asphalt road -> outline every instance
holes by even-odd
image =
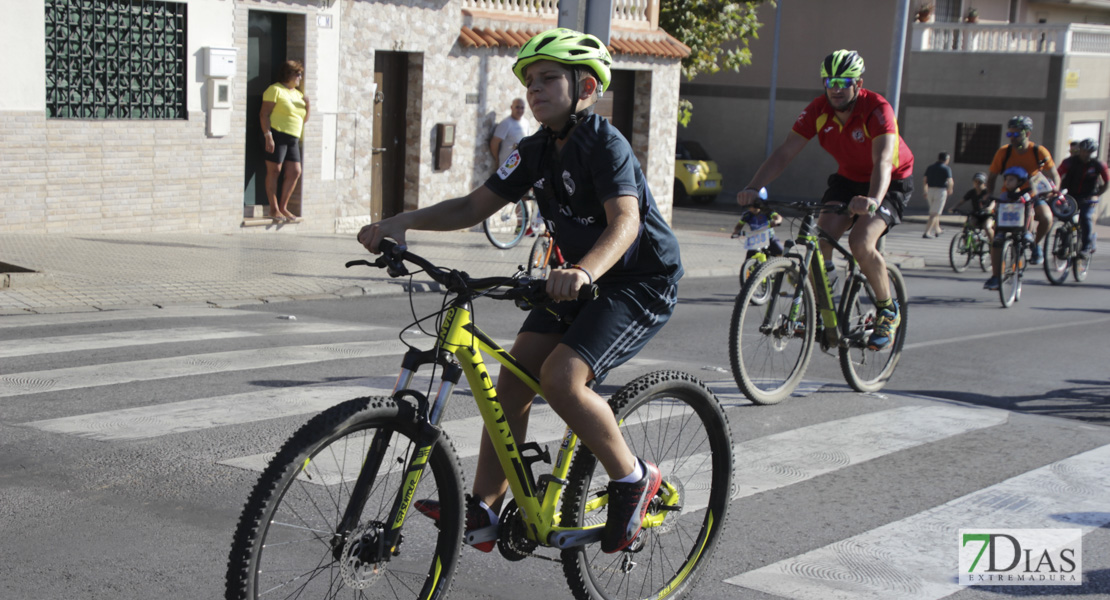
[[[790,463],[789,479],[733,501],[725,535],[693,598],[912,598],[974,599],[1010,595],[1110,597],[1109,469],[1104,468],[1110,437],[1110,389],[1104,365],[1110,321],[1105,301],[1110,272],[1097,263],[1087,283],[1053,287],[1033,270],[1019,304],[1002,310],[995,294],[981,290],[982,273],[929,268],[907,272],[909,339],[897,373],[883,392],[865,395],[848,391],[835,358],[817,353],[806,376],[806,393],[775,406],[752,406],[737,394],[728,366],[727,330],[737,283],[728,278],[684,281],[674,319],[634,362],[613,374],[602,389],[610,393],[639,374],[661,368],[686,370],[711,384],[728,408],[739,468],[752,468],[759,452]],[[183,309],[0,317],[0,472],[0,599],[83,599],[220,598],[233,524],[258,472],[226,465],[232,459],[274,451],[313,410],[294,405],[307,391],[369,377],[374,385],[388,388],[398,368],[397,332],[411,320],[407,298],[396,296],[260,305],[237,310]],[[936,548],[909,550],[930,527],[971,528],[989,521],[973,517],[982,506],[1031,527],[1082,528],[1084,585],[1077,587],[934,588],[910,585],[918,575],[955,580],[956,536]],[[514,563],[465,548],[453,598],[570,598],[559,564],[537,560]],[[522,315],[506,303],[478,302],[477,322],[496,339],[510,340]],[[1040,478],[1047,471],[1071,476],[1066,493],[1052,495]],[[449,421],[476,414],[461,394],[447,412]],[[413,301],[423,315],[441,305],[435,294],[419,294]],[[795,584],[798,572],[819,582],[815,591]],[[817,449],[794,456],[802,440]],[[469,479],[474,460],[465,458],[462,471]],[[395,348],[378,357],[376,341]]]

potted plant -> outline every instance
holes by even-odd
[[[916,19],[919,22],[929,22],[932,16],[934,6],[932,2],[923,2],[917,6]]]
[[[973,7],[968,10],[965,20],[968,23],[977,23],[979,19],[979,11]]]

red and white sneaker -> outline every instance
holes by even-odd
[[[466,527],[464,542],[483,552],[489,553],[495,548],[497,537],[497,525],[492,523],[488,511],[480,506],[477,498],[467,494]],[[440,515],[440,502],[435,500],[421,499],[414,501],[413,506],[422,514],[438,522]]]

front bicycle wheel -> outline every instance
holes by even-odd
[[[798,261],[784,258],[772,258],[753,274],[736,299],[731,320],[729,345],[731,369],[738,386],[751,401],[760,404],[775,404],[791,394],[800,383],[812,354],[815,336],[816,312],[815,297],[808,279],[801,279]],[[751,300],[760,293],[764,279],[771,288],[766,305],[758,306]],[[794,296],[800,284],[800,304],[794,305]]]
[[[747,281],[756,270],[765,263],[760,261],[755,257],[746,259],[741,268],[740,279],[740,286],[742,290]],[[769,297],[770,291],[770,287],[767,280],[765,279],[761,281],[758,291],[752,297],[751,302],[755,305],[762,305],[766,303]]]
[[[1021,265],[1024,259],[1020,244],[1015,244],[1013,240],[1007,239],[1004,243],[1000,255],[1001,264],[999,294],[1002,305],[1007,308],[1015,302],[1020,292]]]
[[[990,270],[990,252],[992,241],[981,229],[976,232],[975,251],[978,256],[981,271],[986,272]]]
[[[1071,258],[1071,252],[1068,228],[1058,223],[1053,225],[1052,229],[1045,238],[1043,250],[1044,262],[1044,272],[1052,285],[1061,285],[1066,281],[1068,274]]]
[[[888,287],[899,308],[900,322],[892,342],[885,348],[876,352],[867,348],[868,339],[873,330],[878,311],[875,294],[871,286],[860,278],[853,282],[846,301],[846,312],[841,313],[838,318],[843,319],[843,332],[839,355],[842,372],[849,385],[858,392],[874,392],[883,388],[892,375],[899,361],[908,330],[908,295],[903,277],[896,266],[887,264]]]
[[[678,598],[688,592],[702,573],[722,532],[730,502],[733,463],[731,435],[725,413],[714,393],[690,374],[659,370],[636,379],[617,392],[609,402],[620,424],[623,437],[635,456],[657,464],[664,480],[658,493],[650,502],[643,531],[627,549],[609,555],[602,552],[598,543],[562,551],[563,569],[575,598],[582,600],[610,600],[630,598]],[[564,493],[561,526],[575,527],[605,523],[608,475],[596,458],[584,445],[577,452],[568,475],[569,483]]]
[[[1091,262],[1093,259],[1093,254],[1088,253],[1086,258],[1080,258],[1076,257],[1072,262],[1072,269],[1074,278],[1076,282],[1082,282],[1086,279]]]
[[[527,270],[527,276],[535,278],[546,278],[551,269],[550,260],[552,254],[551,247],[554,239],[547,235],[539,235],[533,244],[530,254]]]
[[[972,257],[971,248],[973,238],[971,233],[966,229],[955,234],[950,243],[949,254],[950,265],[954,271],[958,273],[963,272],[967,269]]]
[[[526,201],[522,199],[516,202],[507,204],[483,222],[483,229],[489,241],[495,246],[502,249],[508,249],[517,245],[524,238],[529,220],[529,212]]]
[[[415,490],[402,490],[406,468],[411,464],[419,432],[413,406],[386,398],[364,398],[348,401],[324,411],[302,426],[284,445],[262,473],[243,510],[233,542],[228,565],[226,595],[227,599],[294,598],[442,598],[449,588],[462,544],[464,507],[458,459],[446,436],[438,440],[427,459],[427,466]],[[438,523],[409,509],[400,538],[392,548],[382,546],[391,511],[398,497],[408,503],[424,498],[440,501],[442,509]],[[348,528],[340,524],[348,510],[356,517]]]

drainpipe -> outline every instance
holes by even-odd
[[[906,34],[908,25],[909,5],[909,0],[897,0],[895,12],[890,69],[888,77],[888,90],[887,99],[891,106],[896,118],[898,118],[903,67],[905,54]]]
[[[782,5],[786,0],[777,0],[776,5],[775,21],[774,30],[769,103],[767,133],[765,148],[765,158],[769,158],[773,151],[774,137],[775,108],[777,93],[777,77],[779,57],[779,45],[781,25]]]

